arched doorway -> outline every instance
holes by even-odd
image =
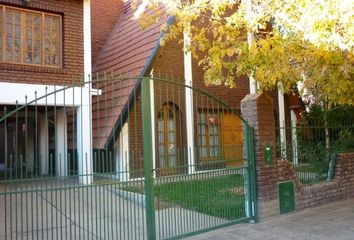
[[[179,142],[180,138],[179,133],[180,126],[179,122],[179,111],[176,105],[168,103],[163,105],[158,113],[158,129],[157,127],[158,151],[157,166],[159,170],[159,175],[169,175],[178,173],[178,168],[180,163],[179,154],[178,155],[180,146]]]

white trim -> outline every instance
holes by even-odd
[[[195,156],[194,133],[194,117],[193,112],[194,114],[193,107],[193,91],[191,88],[185,87],[185,100],[186,116],[187,146],[188,166],[189,164],[188,173],[195,173]],[[184,30],[184,71],[185,85],[192,87],[193,85],[192,62],[192,55],[188,48],[191,43],[190,28],[186,27]]]
[[[256,94],[258,90],[258,84],[256,80],[254,79],[253,74],[252,72],[251,75],[249,77],[249,86],[250,94]],[[250,19],[253,13],[252,12],[252,1],[250,0],[246,0],[246,18],[249,19]],[[249,50],[255,42],[255,36],[253,32],[249,31],[247,34],[247,39]]]
[[[91,184],[93,180],[93,170],[92,147],[92,105],[91,90],[92,84],[90,83],[91,79],[92,72],[91,31],[91,9],[90,0],[84,0],[83,5],[83,20],[84,64],[84,80],[86,84],[82,90],[83,92],[80,99],[87,104],[80,106],[77,111],[77,138],[78,146],[77,144],[78,156],[78,166],[80,178],[80,183],[85,184]]]
[[[256,81],[253,76],[253,73],[250,77],[249,75],[249,84],[250,94],[256,94],[257,92],[258,87],[256,86],[258,85]]]
[[[92,89],[91,87],[91,91],[90,91],[92,96],[101,96],[102,94],[102,89]]]
[[[150,81],[150,99],[151,117],[151,122],[152,140],[151,138],[152,144],[152,152],[153,156],[152,157],[153,165],[153,169],[156,169],[156,145],[155,138],[156,140],[155,127],[156,122],[155,115],[155,102],[154,85],[154,81],[152,78]],[[150,75],[153,79],[153,68],[150,74]],[[154,171],[153,176],[155,179],[156,175],[156,171]]]
[[[297,132],[296,134],[297,128],[296,130],[297,122],[297,117],[294,110],[292,108],[290,112],[291,118],[291,127],[292,145],[292,150],[293,160],[292,158],[293,164],[298,164],[298,149]]]
[[[6,91],[2,91],[0,95],[0,103],[2,104],[15,105],[17,100],[17,105],[21,105],[32,102],[31,105],[64,106],[75,106],[75,107],[89,104],[89,102],[81,101],[82,97],[80,96],[89,94],[88,88],[74,87],[69,87],[48,85],[32,84],[10,83],[4,82],[0,82],[0,89],[4,89]]]
[[[93,180],[93,176],[92,149],[92,139],[91,134],[92,130],[91,121],[91,105],[84,105],[77,108],[77,141],[78,163],[78,171],[80,176],[79,180],[81,184],[91,184]]]
[[[85,82],[86,82],[90,81],[90,77],[92,74],[92,60],[91,55],[92,57],[91,42],[91,11],[90,0],[84,0],[83,13],[83,34],[84,40],[83,38],[84,44],[84,70]]]
[[[285,114],[285,105],[284,101],[283,88],[281,83],[278,83],[278,100],[279,120],[279,127],[280,141],[281,159],[286,159],[286,133]]]
[[[66,113],[64,108],[63,108],[56,110],[56,118],[55,122],[56,134],[55,144],[56,143],[55,149],[56,161],[56,176],[63,177],[68,176],[67,154],[68,147],[67,146],[67,126]]]
[[[128,180],[124,181],[126,182],[130,182],[139,181],[145,180],[145,177],[138,177],[136,178],[132,178]]]
[[[123,127],[119,135],[119,147],[118,145],[119,156],[117,160],[120,167],[119,172],[118,171],[120,181],[128,181],[130,180],[130,176],[129,171],[130,171],[129,160],[130,155],[129,154],[129,125],[128,123],[124,123]]]

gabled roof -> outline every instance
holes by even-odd
[[[134,11],[131,7],[131,1],[126,1],[124,8],[125,13],[123,15],[118,21],[111,35],[105,44],[99,55],[94,68],[94,72],[100,72],[104,71],[108,72],[113,71],[121,73],[128,73],[137,75],[141,74],[160,38],[161,34],[161,27],[163,23],[167,21],[167,17],[161,18],[159,22],[151,26],[147,29],[143,30],[138,20],[133,19]]]
[[[143,76],[147,74],[155,55],[160,46],[159,42],[162,35],[161,30],[161,25],[167,21],[167,16],[162,17],[159,22],[151,26],[147,29],[143,30],[138,20],[133,19],[134,11],[131,7],[131,0],[125,2],[124,10],[125,12],[118,21],[112,33],[106,42],[100,53],[94,66],[94,72],[101,74],[107,73],[108,76],[129,73],[130,76]],[[132,96],[132,92],[140,86],[140,82],[133,79],[128,81],[124,81],[124,84],[115,84],[119,86],[114,91],[109,88],[106,92],[103,86],[99,86],[103,91],[103,95],[93,100],[93,147],[101,149],[107,147],[107,141],[112,141],[114,129],[118,129],[122,127],[117,125],[124,123],[123,114],[129,108],[128,105]],[[118,100],[110,106],[102,107],[105,101],[109,101],[113,98]]]

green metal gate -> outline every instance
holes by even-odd
[[[0,132],[0,239],[161,239],[180,238],[228,225],[256,220],[255,171],[253,145],[253,129],[240,117],[237,106],[232,107],[200,88],[187,86],[178,79],[147,78],[103,75],[88,83],[78,83],[62,86],[49,86],[41,93],[35,92],[12,104],[1,105]]]

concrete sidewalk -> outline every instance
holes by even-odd
[[[337,202],[319,207],[307,209],[300,212],[283,215],[284,216],[256,224],[242,224],[236,225],[191,237],[187,240],[259,240],[331,240],[354,240],[354,198],[343,201]]]

